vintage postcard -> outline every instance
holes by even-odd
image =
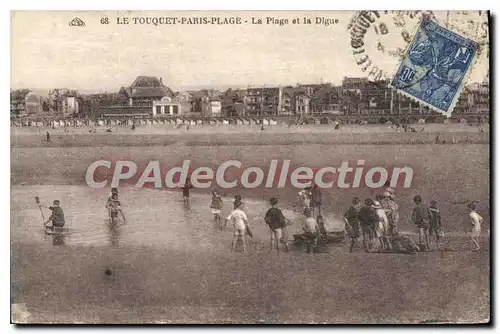
[[[11,149],[11,322],[17,324],[466,324],[491,322],[490,239],[490,13],[486,11],[385,11],[11,11],[10,145]]]

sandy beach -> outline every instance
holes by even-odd
[[[310,143],[311,138],[325,134],[292,134],[303,137],[302,143],[280,144],[281,136],[267,145],[230,145],[188,144],[173,137],[169,145],[146,145],[131,147],[118,142],[132,140],[136,135],[103,134],[117,140],[110,142],[100,138],[94,147],[89,146],[96,138],[88,139],[87,145],[71,145],[71,135],[60,134],[70,143],[41,148],[38,140],[28,145],[29,135],[20,135],[11,133],[11,201],[12,303],[26,307],[28,322],[57,323],[89,322],[94,323],[384,323],[402,322],[487,322],[489,318],[490,283],[489,278],[489,146],[485,144],[415,145]],[[229,253],[232,234],[230,227],[223,231],[214,226],[209,208],[209,189],[193,189],[191,209],[183,209],[181,192],[132,187],[124,183],[120,195],[129,220],[115,235],[109,232],[104,204],[110,188],[93,190],[85,185],[84,173],[91,162],[102,158],[131,159],[139,163],[156,159],[168,166],[177,165],[187,157],[197,165],[214,167],[231,158],[240,159],[245,165],[264,166],[272,159],[291,159],[295,165],[325,166],[362,158],[374,166],[411,165],[416,174],[411,188],[397,188],[397,199],[401,209],[401,229],[414,237],[415,230],[408,218],[412,207],[411,199],[417,192],[427,199],[437,199],[443,216],[443,224],[446,235],[441,251],[412,254],[367,254],[359,248],[349,255],[346,243],[331,246],[325,254],[305,254],[305,249],[293,247],[291,253],[278,255],[269,251],[269,231],[262,219],[269,197],[278,196],[287,216],[295,222],[290,234],[300,230],[300,215],[293,211],[297,190],[288,186],[281,189],[237,189],[222,193],[224,200],[223,216],[230,212],[233,193],[243,194],[254,234],[248,254]],[[42,233],[40,213],[33,196],[39,196],[46,205],[57,197],[65,211],[70,232],[62,243]],[[352,196],[367,197],[377,193],[371,189],[348,189],[331,188],[324,192],[324,209],[326,218],[335,220],[346,211]],[[469,228],[465,204],[472,199],[478,200],[478,210],[485,219],[481,241],[484,249],[475,253],[465,231]],[[217,140],[231,142],[242,136],[238,134],[217,134]],[[372,138],[370,133],[362,135],[362,141]]]

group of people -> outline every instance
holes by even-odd
[[[362,246],[366,252],[376,251],[381,252],[389,251],[402,252],[431,251],[431,238],[435,239],[437,249],[440,249],[440,243],[443,236],[441,213],[435,200],[430,201],[429,205],[423,201],[419,194],[413,198],[414,206],[411,217],[412,222],[418,230],[418,244],[408,236],[400,233],[398,228],[400,217],[399,210],[394,189],[389,187],[381,194],[376,195],[375,200],[371,198],[364,199],[364,205],[358,197],[354,197],[351,205],[344,215],[345,229],[350,238],[349,252],[353,252],[358,240],[362,237]],[[321,213],[321,193],[317,184],[298,192],[303,204],[302,237],[306,244],[307,252],[316,251],[322,238],[326,233],[323,217]],[[222,198],[214,188],[212,195],[211,208],[215,221],[220,223],[221,227],[226,227],[228,222],[232,220],[234,228],[233,251],[237,242],[242,241],[245,249],[245,234],[251,235],[241,196],[237,195],[234,202],[234,209],[222,225],[221,211],[223,206]],[[270,230],[270,248],[285,252],[289,251],[287,229],[291,223],[278,207],[278,199],[272,197],[269,202],[271,206],[265,215],[264,219]],[[470,221],[472,226],[471,238],[477,252],[480,248],[479,238],[483,218],[476,212],[474,203],[468,205]],[[192,187],[188,185],[184,189]]]
[[[235,195],[233,206],[233,209],[223,222],[222,221],[221,214],[223,206],[223,202],[222,198],[215,188],[212,191],[212,197],[210,205],[211,212],[214,214],[214,222],[219,225],[221,229],[226,228],[229,221],[233,222],[234,235],[231,248],[233,252],[236,250],[237,243],[241,240],[243,252],[246,252],[246,246],[245,235],[253,236],[248,223],[248,218],[244,210],[245,206],[240,195]],[[187,181],[183,188],[183,193],[184,199],[189,198],[189,190],[193,186]]]
[[[415,205],[412,212],[411,220],[418,230],[418,245],[409,237],[399,233],[398,227],[399,219],[399,207],[395,200],[395,191],[389,187],[383,194],[377,195],[375,200],[367,198],[362,206],[360,199],[356,197],[352,200],[352,204],[345,214],[346,230],[351,239],[350,246],[351,253],[361,235],[365,252],[371,252],[376,241],[378,245],[377,251],[394,251],[398,252],[405,251],[422,251],[427,252],[431,250],[431,237],[435,237],[437,250],[439,249],[441,239],[444,235],[442,227],[441,214],[436,201],[432,200],[428,206],[419,195],[414,196],[413,201]],[[472,230],[471,238],[475,251],[480,250],[479,237],[483,219],[475,210],[475,204],[471,202],[468,206]]]
[[[311,187],[303,190],[299,194],[304,201],[305,208],[303,212],[304,218],[302,222],[303,238],[306,244],[306,248],[308,253],[318,249],[318,243],[321,239],[321,234],[326,234],[321,213],[321,194],[317,185]],[[246,252],[246,246],[245,235],[253,237],[244,208],[244,204],[240,195],[235,196],[232,210],[222,224],[221,212],[223,205],[222,196],[213,188],[210,208],[214,216],[214,221],[221,226],[222,229],[226,228],[230,221],[233,225],[234,235],[231,250],[235,251],[237,243],[241,242],[243,246],[243,252]],[[277,252],[289,252],[289,241],[287,228],[293,223],[284,216],[282,211],[278,206],[279,200],[273,196],[269,201],[270,207],[267,211],[264,217],[264,221],[268,225],[270,234],[270,250],[276,249]],[[193,187],[188,181],[182,188],[185,204],[189,199],[189,190]]]
[[[119,214],[124,224],[126,221],[125,215],[121,207],[121,203],[118,199],[118,188],[113,187],[107,199],[105,207],[108,211],[109,222],[111,226],[116,226],[119,222]],[[66,222],[63,209],[60,205],[60,200],[54,200],[52,206],[48,207],[43,206],[39,203],[39,208],[46,208],[50,210],[51,214],[48,219],[44,223],[44,228],[58,232],[57,231],[64,228]]]
[[[419,232],[418,245],[409,237],[399,233],[399,207],[396,201],[395,191],[391,188],[387,188],[382,194],[376,195],[375,200],[371,198],[365,199],[363,205],[358,197],[354,197],[351,205],[344,215],[345,230],[350,238],[349,252],[353,252],[358,240],[362,237],[362,246],[366,252],[371,252],[377,243],[376,252],[388,251],[403,252],[430,251],[431,237],[435,237],[436,245],[439,250],[443,235],[441,214],[436,201],[432,200],[428,206],[418,194],[412,199],[415,205],[412,212],[411,219]],[[307,252],[316,251],[322,236],[327,235],[321,213],[321,193],[317,184],[311,187],[300,191],[299,195],[303,202],[302,236],[307,246]],[[253,237],[245,210],[245,206],[240,195],[234,196],[233,209],[223,222],[221,215],[223,206],[223,200],[217,190],[213,188],[210,209],[214,216],[214,221],[224,230],[230,221],[233,226],[234,234],[231,250],[235,251],[238,242],[242,242],[243,252],[246,252],[245,235]],[[270,236],[270,248],[285,252],[289,251],[287,227],[291,225],[291,221],[285,217],[278,206],[279,202],[274,196],[269,202],[270,206],[265,215],[264,220],[269,228]],[[118,188],[113,187],[107,199],[106,205],[110,226],[116,226],[119,222],[119,216],[125,224],[126,219],[118,197]],[[481,248],[479,239],[483,218],[477,213],[475,203],[471,203],[467,206],[469,213],[469,218],[472,226],[471,237],[475,252]],[[59,200],[54,200],[52,206],[48,207],[51,211],[50,218],[43,224],[46,228],[54,230],[61,229],[65,226],[64,213]],[[189,207],[189,193],[193,186],[188,180],[182,188],[184,204]]]

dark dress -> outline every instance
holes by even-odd
[[[430,233],[435,233],[437,236],[440,232],[441,228],[441,217],[439,209],[435,208],[429,208],[430,224]]]
[[[183,191],[183,197],[190,197],[190,189],[194,187],[193,186],[192,184],[187,184],[182,187]]]
[[[415,225],[420,228],[428,229],[430,224],[430,218],[429,207],[424,203],[418,203],[413,210],[412,215],[412,219]]]
[[[351,228],[347,230],[348,233],[351,238],[357,238],[360,236],[358,215],[359,211],[356,207],[352,206],[351,206],[345,214],[344,216],[347,220]]]
[[[268,210],[265,216],[265,221],[270,228],[273,231],[277,229],[283,228],[287,225],[286,224],[285,218],[280,209],[276,208],[273,207]]]
[[[369,206],[363,206],[359,211],[358,216],[358,220],[361,228],[365,233],[372,232],[375,226],[375,224],[378,220],[378,218],[374,209],[373,209]]]

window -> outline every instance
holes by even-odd
[[[156,113],[157,115],[161,114],[161,106],[156,106]]]
[[[172,109],[173,115],[177,115],[178,113],[178,107],[179,106],[176,105],[172,106]]]

